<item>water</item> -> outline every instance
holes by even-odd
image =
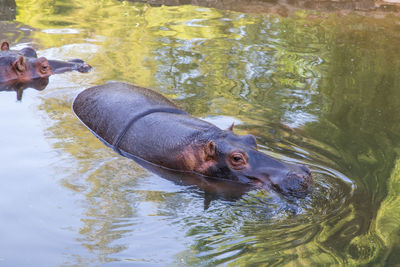
[[[15,92],[0,92],[0,218],[0,266],[88,266],[130,264],[155,266],[274,265],[394,265],[400,263],[400,186],[400,123],[400,19],[396,11],[394,4],[376,6],[354,2],[325,2],[311,8],[301,1],[289,6],[259,1],[240,5],[243,1],[232,1],[224,6],[213,6],[211,2],[199,1],[200,6],[147,4],[122,1],[53,1],[51,5],[44,1],[5,1],[0,13],[0,40],[8,40],[16,50],[29,45],[37,48],[39,56],[63,60],[80,58],[95,67],[88,75],[74,72],[52,76],[45,90],[26,89],[18,102]],[[313,193],[304,199],[288,199],[263,191],[252,191],[234,196],[215,197],[195,186],[178,184],[165,179],[118,155],[95,138],[74,116],[71,109],[73,98],[83,89],[109,80],[119,80],[154,89],[173,99],[186,111],[225,128],[235,121],[237,133],[256,135],[261,151],[285,161],[309,165],[314,174],[316,182]],[[340,10],[329,14],[325,10]]]

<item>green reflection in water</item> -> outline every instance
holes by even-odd
[[[121,80],[156,89],[173,98],[186,110],[195,116],[220,115],[233,116],[243,121],[238,133],[253,133],[265,151],[285,159],[310,164],[316,174],[317,187],[313,196],[295,203],[279,202],[264,192],[252,192],[235,202],[216,200],[206,212],[202,208],[202,193],[190,188],[178,188],[168,185],[152,191],[153,183],[143,185],[140,178],[157,179],[130,161],[117,157],[92,136],[75,118],[70,109],[71,99],[75,92],[63,92],[63,98],[44,97],[40,107],[54,124],[45,132],[54,142],[54,148],[73,157],[67,159],[79,167],[75,171],[71,169],[62,184],[84,195],[86,211],[82,215],[81,244],[96,255],[98,263],[128,259],[144,262],[163,263],[162,258],[147,251],[133,250],[131,244],[146,239],[152,240],[160,233],[149,228],[172,232],[160,236],[175,239],[185,237],[189,247],[172,249],[165,262],[199,265],[229,264],[234,265],[262,264],[273,265],[376,264],[395,263],[399,254],[397,206],[398,155],[395,148],[399,147],[400,25],[396,16],[378,19],[351,14],[345,17],[315,13],[299,12],[293,17],[285,18],[268,15],[252,15],[193,6],[153,7],[144,4],[110,1],[17,1],[18,8],[17,21],[38,29],[30,35],[40,48],[59,47],[69,44],[96,45],[96,53],[87,56],[94,68],[92,84],[98,84],[108,80]],[[141,226],[145,229],[141,236],[134,228]],[[147,228],[150,215],[156,217]]]
[[[377,234],[383,241],[385,245],[388,249],[385,253],[386,261],[389,265],[396,265],[399,261],[399,254],[397,253],[400,243],[399,220],[400,222],[400,196],[400,162],[397,158],[396,163],[389,180],[388,181],[388,193],[385,199],[382,203],[378,211],[376,222],[376,230]]]

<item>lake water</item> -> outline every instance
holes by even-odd
[[[134,264],[141,266],[282,266],[355,265],[393,266],[400,263],[400,18],[396,4],[373,6],[356,2],[333,2],[332,6],[312,6],[309,10],[303,0],[297,6],[279,5],[261,1],[226,1],[225,5],[214,6],[212,1],[196,1],[198,5],[180,5],[180,0],[145,3],[107,0],[93,1],[0,0],[0,39],[9,41],[13,50],[32,45],[40,56],[59,60],[83,59],[95,68],[88,74],[73,72],[52,76],[45,90],[26,89],[18,102],[16,92],[0,91],[0,266],[86,266]],[[172,99],[187,112],[225,128],[235,121],[237,134],[255,134],[261,151],[288,162],[306,164],[314,172],[315,184],[312,194],[303,199],[286,199],[266,191],[251,191],[236,197],[215,197],[195,186],[178,184],[165,179],[118,155],[95,138],[74,115],[71,108],[74,97],[84,89],[110,80],[124,81],[153,89]]]

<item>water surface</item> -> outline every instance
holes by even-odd
[[[0,178],[0,265],[10,266],[77,265],[81,266],[116,265],[123,263],[154,266],[275,265],[392,265],[400,263],[400,189],[399,185],[400,169],[400,20],[397,13],[353,4],[342,12],[326,12],[326,8],[305,9],[303,1],[285,13],[272,10],[245,13],[245,8],[223,7],[204,5],[163,5],[121,1],[52,1],[22,1],[16,1],[16,12],[12,4],[0,22],[0,38],[11,42],[12,48],[17,49],[30,45],[37,49],[39,56],[63,60],[80,58],[95,67],[88,75],[75,72],[51,76],[48,86],[42,91],[27,88],[19,102],[15,92],[0,92]],[[198,187],[174,183],[146,170],[131,160],[119,156],[96,139],[75,117],[71,109],[73,98],[84,89],[110,80],[119,80],[154,89],[172,99],[188,112],[225,128],[235,121],[237,133],[255,135],[262,151],[285,161],[309,165],[315,176],[316,184],[311,195],[303,199],[287,199],[266,191],[252,191],[232,198],[211,196]]]

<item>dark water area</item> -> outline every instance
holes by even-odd
[[[90,73],[72,72],[51,76],[47,82],[25,87],[0,86],[0,266],[92,266],[129,264],[156,266],[296,266],[347,265],[394,266],[400,262],[400,22],[397,3],[364,1],[230,1],[82,1],[15,1],[0,1],[0,41],[8,40],[14,50],[32,45],[40,56],[60,60],[80,58],[94,67]],[[74,97],[84,89],[111,80],[123,81],[153,89],[172,99],[188,113],[227,129],[234,121],[237,134],[254,134],[262,152],[287,162],[307,165],[315,175],[314,191],[304,199],[286,198],[276,193],[259,190],[239,190],[222,195],[212,192],[213,184],[189,182],[193,178],[153,171],[129,159],[119,156],[90,133],[73,114],[71,107]]]

